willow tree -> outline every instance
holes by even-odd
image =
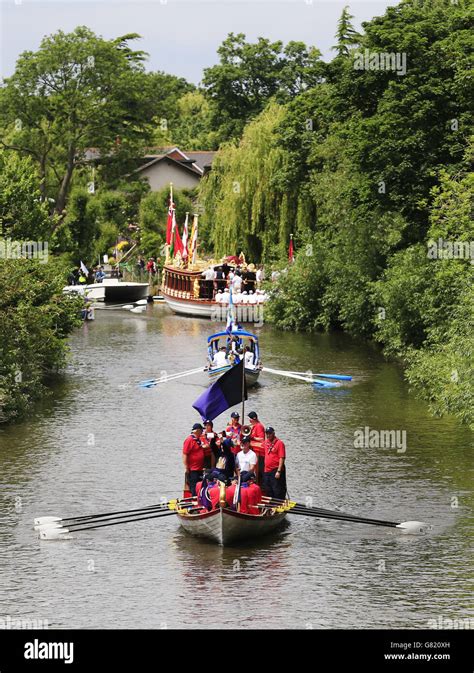
[[[287,246],[296,210],[294,196],[287,193],[281,186],[281,177],[285,173],[287,154],[279,144],[275,131],[286,115],[285,107],[272,102],[257,118],[247,125],[241,140],[224,144],[219,151],[213,163],[213,169],[201,183],[199,197],[200,203],[204,208],[207,225],[212,228],[211,237],[217,256],[239,253],[242,249],[253,261],[278,257]]]

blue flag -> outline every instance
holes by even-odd
[[[242,396],[247,401],[247,391],[244,375],[244,362],[242,359],[239,364],[232,367],[226,372],[201,395],[192,405],[200,414],[202,418],[212,420],[231,407],[242,402]],[[244,396],[241,395],[243,390]]]

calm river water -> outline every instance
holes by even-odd
[[[145,390],[135,385],[139,380],[198,367],[205,360],[205,337],[214,331],[215,323],[172,315],[166,307],[158,304],[139,316],[120,311],[97,311],[95,323],[86,324],[71,337],[72,361],[62,381],[54,387],[54,398],[42,404],[26,422],[0,430],[0,618],[44,620],[52,628],[274,627],[279,628],[426,628],[435,620],[473,618],[472,527],[473,435],[453,419],[433,419],[425,406],[409,393],[397,365],[386,363],[376,350],[342,335],[299,335],[277,332],[267,325],[259,331],[264,364],[279,369],[352,373],[356,379],[347,389],[314,391],[309,384],[265,374],[250,395],[247,410],[256,410],[265,424],[272,423],[287,446],[289,494],[296,500],[312,496],[316,505],[389,520],[424,520],[435,526],[424,536],[404,536],[390,529],[295,517],[279,535],[248,546],[225,549],[187,537],[172,517],[79,533],[73,541],[39,542],[31,528],[34,515],[77,515],[153,504],[162,496],[180,495],[182,484],[181,444],[197,416],[191,406],[208,382],[203,373]],[[364,428],[406,431],[406,450],[354,447],[355,431]],[[226,415],[216,425],[224,426]]]

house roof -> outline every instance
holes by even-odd
[[[164,161],[169,164],[177,166],[189,172],[198,177],[202,177],[202,171],[187,161],[178,161],[168,154],[163,154],[154,157],[133,171],[133,173],[138,173],[146,170],[160,162]]]
[[[184,165],[189,165],[201,175],[210,169],[213,160],[216,153],[215,151],[188,151],[184,152],[177,147],[168,147],[164,148],[152,148],[145,157],[148,161],[140,167],[143,169],[154,160],[161,160],[166,156]]]
[[[165,160],[169,163],[173,163],[201,178],[211,167],[216,151],[182,151],[177,146],[172,147],[168,146],[163,148],[155,147],[148,148],[147,153],[136,160],[135,165],[140,164],[132,173],[142,172],[155,164]],[[92,162],[101,160],[101,153],[99,149],[95,148],[88,148],[85,152],[85,159]]]

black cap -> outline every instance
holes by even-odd
[[[250,443],[251,441],[251,440],[250,436],[243,436],[241,439],[241,444],[246,443]]]
[[[240,418],[240,416],[238,412],[232,412],[231,414],[231,418]]]
[[[253,411],[251,411],[248,415],[249,418],[252,419],[257,419],[258,417],[257,413]]]
[[[199,429],[203,430],[203,426],[199,423],[195,423],[192,427],[192,431]]]
[[[242,484],[243,483],[245,483],[255,476],[253,472],[251,471],[242,471],[240,475]]]
[[[265,433],[268,434],[274,433],[275,431],[273,427],[269,426],[268,425],[265,429]]]

